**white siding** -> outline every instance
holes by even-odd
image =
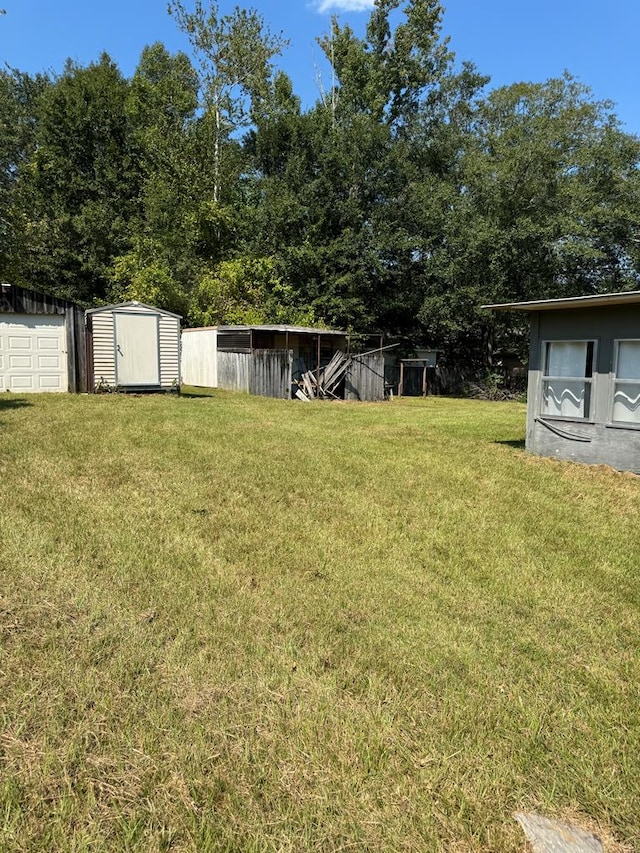
[[[159,332],[161,386],[164,388],[179,387],[181,381],[180,372],[180,323],[178,318],[160,315]]]
[[[93,337],[93,365],[94,387],[102,386],[115,387],[116,383],[115,353],[114,340],[114,315],[111,311],[92,314]]]
[[[114,320],[114,313],[126,313],[159,316],[160,387],[168,390],[180,385],[180,322],[178,317],[162,314],[146,306],[137,304],[133,306],[129,305],[115,306],[111,309],[92,313],[93,337],[93,362],[94,386],[98,388],[101,384],[111,387],[116,387]]]
[[[217,329],[195,329],[183,331],[181,340],[182,348],[182,380],[184,384],[200,387],[209,387],[213,388],[218,386],[217,371]]]

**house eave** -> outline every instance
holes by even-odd
[[[520,302],[491,304],[480,306],[485,309],[497,311],[515,311],[528,312],[591,308],[612,305],[619,305],[640,304],[640,290],[632,291],[576,297]]]

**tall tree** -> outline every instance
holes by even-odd
[[[130,223],[136,212],[139,193],[139,170],[125,107],[128,85],[111,59],[104,53],[99,61],[83,68],[69,62],[64,71],[43,93],[36,135],[37,148],[25,181],[31,194],[33,230],[29,254],[21,271],[23,278],[67,297],[86,302],[107,297],[110,289],[110,271],[113,258],[128,248],[130,237]]]
[[[31,76],[14,69],[1,69],[0,74],[0,277],[11,281],[22,282],[20,271],[25,265],[29,250],[29,237],[34,225],[31,213],[31,200],[25,185],[25,179],[36,150],[36,141],[41,97],[51,82],[46,75]]]
[[[139,204],[136,217],[131,224],[131,245],[128,251],[113,261],[113,293],[115,299],[140,299],[180,313],[187,313],[190,288],[197,274],[198,207],[206,187],[206,153],[198,147],[196,120],[198,84],[197,76],[186,54],[171,55],[160,42],[144,48],[130,84],[125,107],[134,139],[141,181]]]
[[[457,351],[478,362],[487,352],[484,346],[491,332],[491,319],[478,309],[482,303],[578,295],[639,286],[636,239],[640,229],[639,179],[640,141],[622,132],[607,103],[597,102],[588,88],[568,75],[540,84],[519,84],[494,90],[478,107],[460,169],[458,192],[451,198],[442,245],[434,249],[427,272],[428,289],[420,314],[427,334],[451,352]],[[525,336],[507,338],[499,320],[497,331],[503,347],[516,349]]]
[[[225,143],[234,132],[247,128],[261,112],[261,107],[269,92],[272,74],[271,59],[280,54],[286,42],[282,36],[273,36],[265,26],[263,19],[255,10],[236,7],[231,15],[220,15],[217,3],[211,3],[207,9],[201,0],[196,0],[192,11],[180,0],[174,0],[169,6],[169,11],[189,38],[197,65],[200,79],[201,109],[206,120],[210,118],[213,141],[213,158],[214,170],[213,201],[217,203],[221,200],[223,165],[223,150]]]
[[[264,223],[261,234],[267,233],[282,258],[287,277],[314,307],[316,315],[334,324],[389,331],[398,334],[419,334],[416,316],[421,304],[427,241],[423,228],[427,217],[420,212],[424,202],[439,197],[439,184],[445,179],[449,161],[459,156],[453,133],[444,131],[485,81],[468,65],[455,74],[452,55],[440,33],[442,8],[432,0],[380,0],[373,10],[364,39],[333,19],[331,33],[320,42],[333,68],[334,89],[303,117],[292,109],[274,114],[269,122],[259,124],[255,148],[264,178]],[[275,228],[283,228],[278,239]]]
[[[338,95],[330,102],[337,105],[337,115],[354,112],[363,113],[376,122],[387,124],[397,132],[408,123],[429,97],[436,97],[444,78],[450,75],[453,55],[441,33],[443,9],[439,0],[377,0],[367,25],[365,38],[357,38],[349,25],[341,26],[336,17],[332,20],[330,33],[318,40],[333,68],[339,85]],[[391,17],[400,14],[400,22],[392,29]]]

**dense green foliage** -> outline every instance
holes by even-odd
[[[289,78],[275,64],[287,41],[267,30],[258,12],[238,8],[228,17],[198,0],[191,9],[178,0],[170,11],[189,39],[193,55],[171,55],[161,43],[144,48],[136,73],[127,80],[107,55],[85,68],[69,62],[60,75],[31,77],[15,69],[0,73],[0,277],[89,303],[135,298],[183,313],[189,323],[283,321],[324,323],[367,332],[380,331],[411,346],[441,347],[451,361],[482,366],[492,348],[517,349],[519,338],[480,308],[483,303],[637,288],[640,269],[640,139],[622,132],[609,104],[595,101],[589,89],[570,76],[494,89],[470,63],[457,66],[441,27],[442,8],[438,0],[377,0],[362,38],[336,20],[319,42],[331,66],[331,80],[314,105],[303,110]]]

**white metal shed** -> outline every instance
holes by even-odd
[[[124,390],[163,391],[179,390],[181,381],[180,370],[180,316],[164,310],[138,302],[134,301],[87,310],[87,329],[90,346],[90,365],[92,377],[92,387],[96,390],[120,389]]]

